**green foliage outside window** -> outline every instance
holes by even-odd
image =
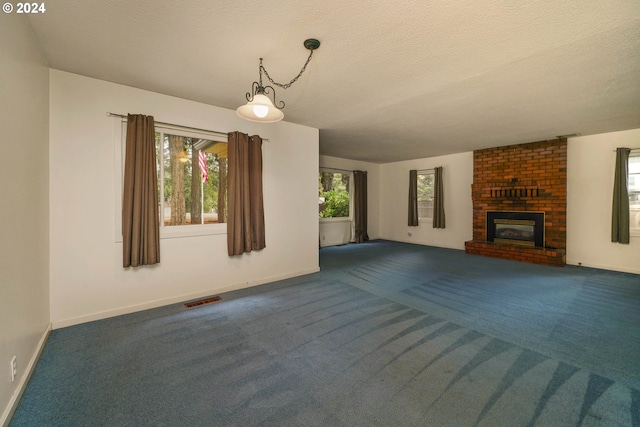
[[[320,218],[345,217],[349,217],[349,194],[344,191],[334,189],[323,193],[325,201],[325,208],[320,213]]]
[[[349,179],[350,175],[346,174],[322,171],[319,174],[318,189],[319,187],[319,218],[349,217],[350,210],[349,187]]]
[[[417,188],[418,214],[419,218],[433,218],[433,204],[434,190],[435,172],[425,172],[417,174]]]

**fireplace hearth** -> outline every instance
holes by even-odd
[[[486,231],[487,241],[496,243],[535,247],[544,247],[544,223],[545,216],[544,212],[525,212],[503,211],[487,211],[486,224]]]

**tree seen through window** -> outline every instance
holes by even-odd
[[[417,174],[417,188],[418,210],[418,217],[421,218],[429,219],[433,218],[433,206],[434,192],[435,172],[422,172]]]
[[[333,172],[334,171],[320,171],[318,181],[319,203],[319,218],[350,217],[350,199],[349,195],[350,187],[350,174]]]
[[[228,143],[161,131],[156,133],[156,148],[160,209],[162,226],[173,226],[199,224],[222,223],[226,222],[227,214],[227,144]]]

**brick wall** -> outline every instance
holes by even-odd
[[[566,187],[567,143],[566,138],[525,144],[505,146],[474,151],[474,180],[472,186],[473,218],[473,240],[465,243],[466,252],[476,254],[553,265],[564,265],[566,242]],[[522,211],[545,211],[545,248],[514,248],[510,245],[498,244],[486,242],[486,214],[487,210]]]

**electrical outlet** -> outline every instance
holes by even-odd
[[[11,382],[14,382],[17,375],[17,358],[18,357],[14,356],[13,357],[11,360],[11,367],[10,365],[11,371]]]

